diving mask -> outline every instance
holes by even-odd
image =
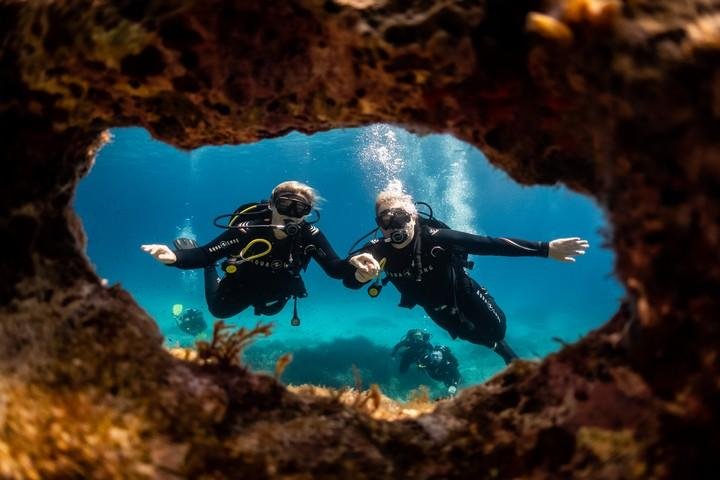
[[[389,234],[385,234],[386,236],[385,242],[396,244],[403,244],[409,237],[409,232],[406,231],[406,226],[412,219],[412,215],[403,209],[401,208],[394,208],[381,211],[375,219],[378,226],[384,230],[395,229]]]
[[[412,215],[401,208],[391,208],[393,209],[388,209],[381,212],[376,216],[376,224],[381,228],[386,230],[389,229],[402,229],[411,221]]]
[[[295,218],[301,218],[309,214],[312,210],[312,204],[311,206],[303,196],[287,193],[282,193],[273,198],[273,204],[278,214]]]

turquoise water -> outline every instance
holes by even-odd
[[[571,342],[604,323],[617,309],[623,290],[612,274],[614,254],[602,246],[606,223],[602,212],[592,200],[561,187],[521,187],[489,164],[480,151],[447,135],[416,136],[398,128],[382,124],[362,128],[331,131],[308,136],[294,132],[284,137],[241,146],[206,147],[184,152],[152,139],[143,128],[114,129],[114,140],[102,149],[90,173],[79,186],[74,205],[84,224],[88,238],[88,254],[101,277],[123,286],[156,321],[169,345],[191,345],[195,340],[176,328],[170,309],[176,303],[202,309],[209,324],[211,318],[204,301],[202,271],[181,271],[161,265],[140,250],[141,243],[170,243],[178,236],[195,236],[202,245],[222,232],[211,224],[215,216],[233,211],[241,203],[268,198],[270,190],[281,181],[295,179],[312,185],[324,198],[319,226],[342,257],[354,241],[373,227],[374,195],[392,181],[400,181],[407,192],[433,206],[436,216],[456,229],[480,234],[538,240],[577,236],[590,240],[591,250],[574,265],[541,258],[477,257],[471,275],[487,288],[508,316],[507,339],[521,357],[539,358],[561,347],[557,339]],[[504,368],[500,357],[484,348],[452,338],[425,316],[420,306],[412,310],[398,308],[399,295],[390,284],[373,300],[363,290],[346,290],[339,281],[328,278],[313,262],[304,276],[309,296],[298,303],[302,326],[291,327],[292,301],[275,317],[255,317],[250,308],[227,322],[233,325],[254,326],[258,319],[275,323],[273,336],[257,341],[246,353],[246,362],[254,369],[271,371],[278,356],[291,351],[295,357],[282,378],[287,384],[308,382],[333,386],[354,385],[352,365],[356,366],[364,385],[377,382],[384,391],[399,399],[422,383],[438,396],[445,389],[413,367],[401,377],[388,352],[409,328],[426,328],[433,334],[432,343],[448,345],[459,359],[465,387],[483,381]]]

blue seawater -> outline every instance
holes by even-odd
[[[392,182],[400,182],[405,191],[433,206],[436,216],[456,229],[479,234],[538,240],[577,236],[590,240],[591,249],[574,264],[545,259],[477,256],[471,275],[492,294],[508,317],[507,339],[522,358],[540,358],[558,349],[561,341],[571,342],[607,321],[617,309],[624,290],[613,276],[614,253],[603,246],[606,223],[602,210],[591,199],[559,187],[522,187],[488,163],[480,151],[448,135],[417,136],[394,126],[376,125],[361,128],[330,131],[309,136],[297,133],[248,145],[207,147],[185,152],[153,139],[143,128],[114,129],[112,142],[102,149],[89,175],[80,183],[74,203],[88,235],[88,254],[100,276],[127,289],[157,323],[168,345],[192,346],[195,339],[179,331],[170,312],[173,304],[202,309],[209,324],[213,322],[204,302],[202,271],[184,271],[161,265],[139,249],[142,243],[168,243],[178,236],[194,236],[202,245],[221,233],[211,219],[244,203],[267,198],[275,184],[292,178],[312,185],[324,198],[319,226],[342,257],[357,238],[374,227],[374,195]],[[401,400],[422,383],[435,395],[441,395],[445,388],[415,368],[400,376],[389,350],[411,328],[427,328],[432,335],[432,343],[448,345],[459,359],[465,387],[484,381],[505,367],[500,358],[486,348],[454,339],[428,319],[420,307],[410,310],[397,307],[399,295],[389,284],[378,298],[371,299],[364,289],[354,291],[327,277],[314,262],[304,275],[310,297],[299,300],[300,327],[291,327],[292,301],[275,317],[255,317],[250,308],[227,322],[236,326],[254,326],[258,320],[274,322],[274,335],[257,341],[244,355],[251,368],[270,371],[280,354],[292,351],[294,358],[282,377],[289,384],[311,383],[332,386],[378,383],[384,392]]]

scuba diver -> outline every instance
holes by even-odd
[[[206,329],[207,325],[204,319],[201,311],[193,308],[183,309],[182,304],[175,304],[172,311],[178,328],[185,333],[194,336],[198,335]]]
[[[330,277],[340,279],[347,275],[349,265],[338,257],[326,238],[314,223],[306,220],[318,199],[316,191],[302,182],[286,181],[276,186],[272,191],[270,201],[242,205],[232,214],[215,217],[214,225],[227,230],[206,245],[200,246],[193,240],[183,237],[174,241],[175,249],[159,244],[141,245],[142,249],[164,264],[183,269],[204,268],[206,302],[211,314],[219,318],[228,318],[253,305],[255,315],[273,315],[278,313],[292,297],[295,302],[292,326],[301,324],[297,312],[297,298],[308,295],[300,273],[305,270],[311,259],[315,259]],[[221,279],[217,272],[215,263],[222,259],[221,267],[225,274]],[[217,222],[229,217],[226,226]]]
[[[411,329],[406,334],[401,341],[396,344],[392,350],[391,355],[394,359],[401,348],[399,368],[400,373],[405,373],[408,369],[411,363],[415,363],[429,351],[432,350],[432,345],[429,341],[432,335],[425,330],[415,329]]]
[[[347,287],[356,289],[374,279],[367,292],[374,298],[389,281],[401,294],[400,306],[408,309],[420,304],[431,319],[450,334],[453,339],[458,337],[492,349],[508,364],[518,357],[504,339],[506,331],[506,317],[487,290],[466,274],[466,268],[472,268],[472,263],[467,260],[467,254],[484,255],[549,257],[560,261],[575,262],[574,256],[583,255],[589,246],[587,241],[576,237],[555,239],[549,242],[538,242],[500,237],[479,236],[450,229],[446,224],[434,218],[431,209],[429,214],[420,215],[411,196],[392,190],[380,192],[376,200],[376,228],[360,239],[357,243],[380,230],[383,236],[372,240],[361,248],[348,254],[348,263],[356,270],[342,280]],[[379,277],[383,271],[385,275],[381,282]]]
[[[425,371],[433,379],[444,383],[449,395],[453,396],[457,391],[457,385],[463,381],[458,368],[458,361],[447,346],[441,345],[437,345],[417,360],[417,367]]]

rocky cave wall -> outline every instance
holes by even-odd
[[[718,470],[720,383],[718,351],[720,140],[720,0],[475,0],[134,1],[0,1],[0,233],[7,243],[0,264],[0,476],[7,478],[93,477],[218,478],[227,476],[317,478],[325,477],[626,478],[700,478]],[[270,377],[256,376],[235,365],[203,365],[173,358],[162,349],[157,326],[120,287],[103,287],[85,256],[83,227],[69,205],[78,181],[88,171],[106,128],[139,124],[162,140],[181,147],[248,142],[297,130],[307,132],[386,121],[420,132],[449,132],[481,149],[493,163],[524,184],[561,182],[596,199],[608,211],[619,276],[630,294],[609,324],[539,364],[519,362],[485,386],[474,387],[426,416],[389,422],[323,396],[288,392]]]

